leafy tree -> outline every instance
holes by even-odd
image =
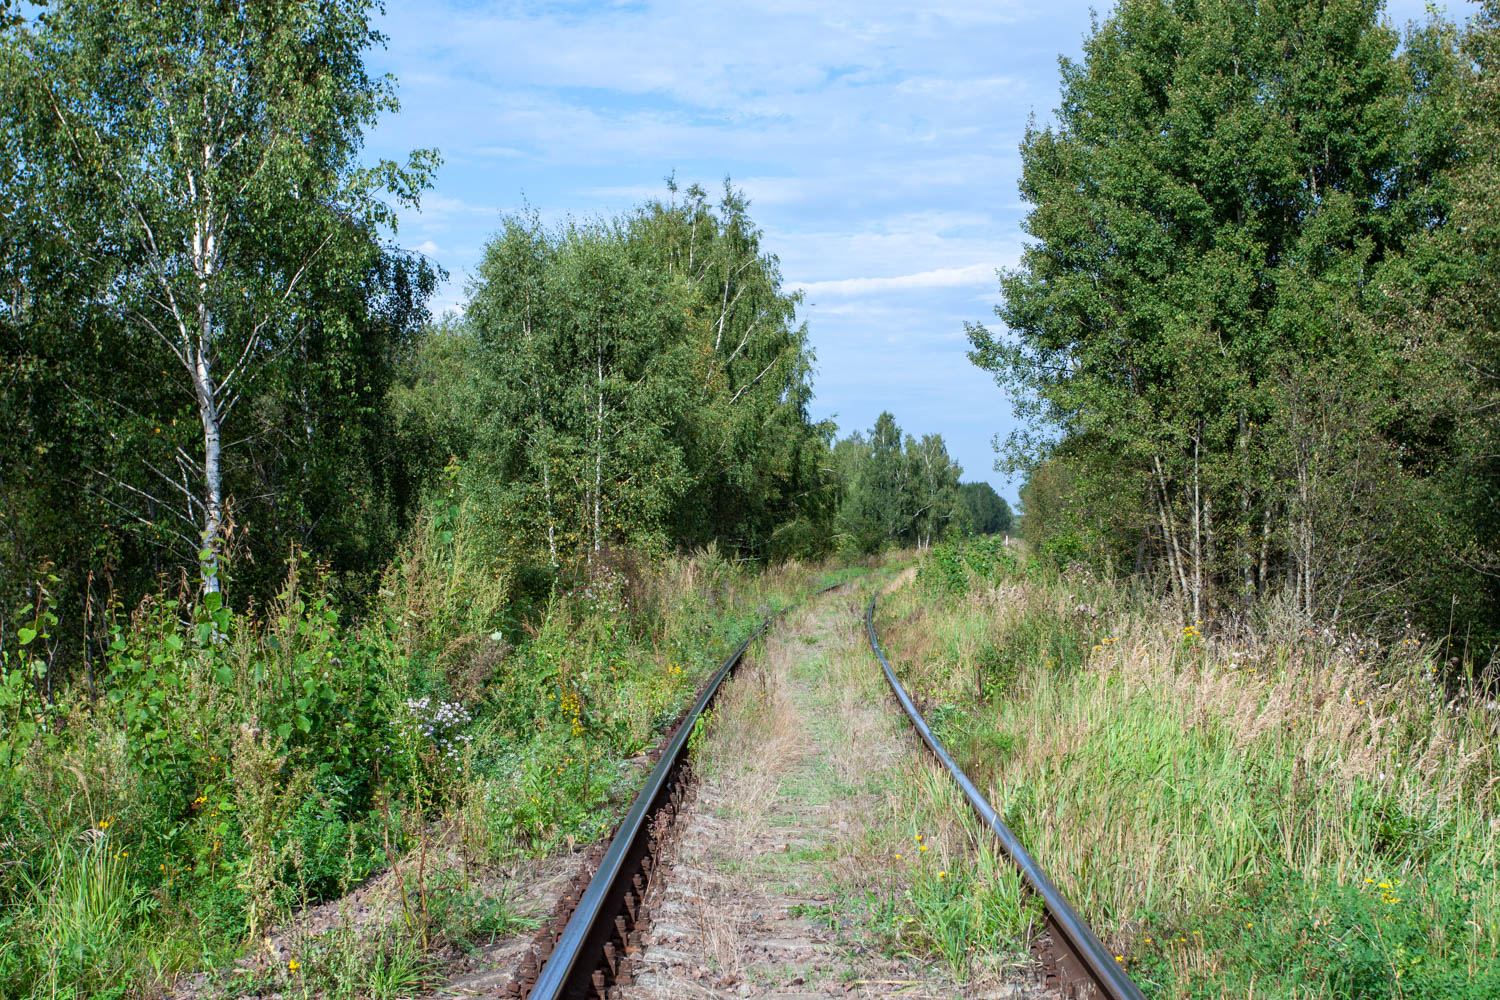
[[[868,434],[857,432],[835,444],[831,462],[843,490],[836,524],[843,548],[858,552],[873,552],[890,545],[928,546],[952,526],[958,501],[959,466],[952,462],[940,435],[928,434],[919,439],[902,433],[892,414],[883,411]]]
[[[1413,582],[1417,598],[1480,650],[1500,646],[1500,463],[1495,461],[1500,430],[1500,169],[1492,152],[1500,140],[1500,4],[1485,0],[1461,40],[1466,63],[1455,109],[1461,116],[1461,152],[1452,169],[1452,219],[1413,249],[1410,266],[1378,317],[1385,337],[1400,341],[1402,364],[1394,384],[1393,429],[1400,442],[1402,473],[1424,489],[1409,536],[1419,540],[1403,554],[1420,568]]]
[[[3,73],[11,162],[3,181],[36,236],[50,229],[58,253],[13,275],[11,316],[23,327],[55,322],[58,337],[75,351],[107,345],[138,379],[112,380],[70,364],[66,391],[97,426],[115,430],[117,454],[100,456],[89,487],[100,500],[177,543],[175,559],[201,564],[203,589],[219,589],[219,564],[234,515],[228,507],[225,453],[281,419],[246,420],[252,401],[271,406],[267,392],[292,392],[302,441],[267,442],[270,448],[295,447],[308,478],[325,446],[321,417],[337,418],[311,402],[357,370],[367,316],[405,330],[432,284],[422,265],[381,256],[377,236],[396,221],[383,195],[410,204],[427,184],[436,154],[417,152],[406,165],[359,166],[363,129],[396,105],[392,81],[368,76],[361,54],[382,38],[370,28],[368,0],[169,4],[64,0],[6,29]],[[39,271],[66,258],[88,288],[71,302],[41,302],[54,293],[34,283]],[[355,393],[358,410],[381,398],[379,386]]]
[[[569,224],[556,234],[549,234],[533,219],[510,219],[481,262],[467,315],[479,347],[482,381],[478,390],[484,415],[474,456],[502,537],[543,542],[549,562],[597,551],[612,539],[644,542],[659,531],[685,481],[683,455],[672,433],[690,398],[681,290],[634,260],[618,226]]]
[[[1453,32],[1437,20],[1400,45],[1374,0],[1246,5],[1228,0],[1125,0],[1088,38],[1082,63],[1064,60],[1058,126],[1028,130],[1023,146],[1022,194],[1034,206],[1025,226],[1033,238],[1018,269],[1003,276],[1000,316],[1010,336],[971,326],[972,359],[1006,385],[1034,430],[1011,439],[1010,464],[1026,467],[1055,449],[1069,456],[1082,511],[1095,520],[1102,557],[1121,558],[1145,542],[1188,614],[1198,615],[1219,594],[1245,599],[1285,589],[1306,613],[1377,613],[1400,608],[1389,586],[1403,540],[1381,535],[1393,504],[1410,503],[1421,487],[1402,475],[1390,397],[1400,342],[1374,334],[1370,320],[1413,245],[1443,223],[1448,211],[1446,170],[1455,152]],[[1352,555],[1345,544],[1362,531],[1379,541]]]
[[[941,435],[925,434],[919,441],[908,434],[904,443],[909,469],[907,477],[912,495],[909,506],[912,511],[908,530],[920,548],[927,547],[951,527],[955,517],[959,496],[959,480],[963,471],[949,456]]]
[[[492,533],[491,553],[516,565],[541,560],[556,569],[618,541],[651,548],[716,542],[747,556],[812,554],[827,547],[831,491],[821,464],[832,429],[809,421],[811,355],[803,326],[794,325],[797,296],[781,292],[776,260],[763,252],[743,198],[729,186],[716,208],[695,185],[680,202],[654,202],[621,219],[544,229],[533,215],[511,218],[485,251],[464,321],[464,353],[473,363],[470,393],[481,413],[466,463]]]
[[[959,530],[967,534],[985,535],[1009,532],[1012,526],[1013,516],[1008,502],[1002,497],[986,482],[971,482],[959,484],[955,522]]]
[[[680,543],[699,546],[713,539],[752,556],[814,554],[827,548],[833,493],[822,466],[833,431],[832,423],[813,423],[809,413],[813,356],[805,324],[795,321],[802,294],[783,291],[778,260],[762,248],[762,234],[749,215],[749,201],[726,180],[716,205],[697,184],[682,191],[668,178],[669,202],[650,201],[628,219],[628,237],[635,253],[686,286],[687,330],[696,398],[684,414],[682,444],[686,464],[694,473],[672,516],[672,533]]]

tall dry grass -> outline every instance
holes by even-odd
[[[980,581],[961,599],[913,587],[887,603],[883,617],[895,659],[966,768],[987,786],[996,807],[1100,932],[1162,996],[1483,996],[1500,978],[1500,883],[1497,718],[1493,704],[1438,683],[1433,648],[1411,637],[1384,645],[1281,619],[1263,623],[1260,633],[1216,637],[1213,621],[1183,626],[1168,609],[1106,583],[1031,572],[997,582]]]

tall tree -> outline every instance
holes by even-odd
[[[1088,38],[1082,63],[1064,60],[1058,125],[1026,132],[1021,191],[1033,207],[1025,226],[1034,239],[1017,270],[1004,274],[999,314],[1010,336],[971,326],[972,359],[1007,385],[1039,437],[1013,439],[1011,458],[1023,466],[1060,447],[1090,510],[1119,557],[1147,538],[1187,614],[1199,616],[1216,594],[1248,599],[1285,587],[1305,612],[1339,614],[1357,600],[1365,614],[1396,606],[1378,574],[1394,567],[1391,539],[1346,561],[1350,520],[1377,531],[1388,519],[1393,491],[1373,488],[1399,473],[1399,443],[1386,433],[1395,345],[1373,336],[1366,318],[1381,304],[1382,280],[1416,240],[1443,222],[1447,212],[1445,171],[1455,153],[1453,32],[1436,21],[1400,47],[1398,34],[1381,22],[1379,0],[1245,5],[1234,0],[1125,0]],[[1326,518],[1336,497],[1352,489],[1359,500]]]
[[[658,541],[676,498],[686,489],[686,472],[677,430],[689,408],[692,390],[681,286],[634,259],[622,228],[611,224],[569,224],[550,234],[533,217],[508,220],[504,231],[487,249],[473,288],[467,319],[479,347],[479,396],[485,402],[474,466],[483,490],[491,491],[494,527],[523,547],[541,543],[551,564],[598,551],[609,541]]]
[[[377,235],[396,221],[383,196],[411,205],[429,180],[436,154],[416,152],[406,164],[360,165],[363,130],[396,105],[393,81],[367,75],[363,50],[383,40],[369,25],[370,0],[274,0],[258,3],[63,0],[8,29],[4,78],[18,167],[10,178],[42,224],[66,240],[68,253],[91,279],[85,313],[114,329],[125,357],[159,373],[188,409],[166,422],[171,447],[140,457],[138,471],[101,465],[94,471],[110,481],[99,492],[143,522],[174,520],[185,557],[197,551],[205,591],[217,591],[226,530],[225,451],[245,438],[239,411],[280,373],[330,349],[348,351],[352,328],[333,320],[317,292],[381,285]],[[143,412],[137,384],[69,386],[102,425],[164,430],[160,412]],[[403,269],[391,287],[406,284],[407,274],[431,288],[418,270]],[[187,436],[185,416],[198,430]]]
[[[484,414],[469,461],[474,488],[486,496],[486,519],[498,529],[491,551],[522,563],[539,556],[554,568],[613,543],[694,545],[716,542],[747,557],[806,554],[827,548],[830,490],[821,466],[831,429],[809,419],[811,361],[805,328],[795,323],[796,296],[782,291],[776,259],[764,253],[743,197],[728,185],[717,207],[694,185],[684,201],[652,202],[623,218],[544,229],[534,215],[511,218],[485,251],[463,325],[472,345],[474,392]]]
[[[951,527],[955,518],[962,469],[949,456],[940,434],[924,434],[920,440],[908,435],[904,443],[909,469],[908,478],[912,494],[909,530],[919,548],[927,547]]]
[[[1008,502],[995,491],[988,482],[960,483],[954,522],[960,531],[973,534],[993,534],[1011,531],[1013,516]]]

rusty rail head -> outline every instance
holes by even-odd
[[[1066,951],[1057,964],[1093,988],[1097,995],[1108,1000],[1145,1000],[1144,995],[1089,927],[1078,915],[1015,835],[1004,823],[988,801],[942,746],[890,666],[877,637],[873,619],[876,597],[872,595],[866,610],[866,627],[871,648],[880,662],[889,686],[924,742],[958,784],[970,805],[996,836],[1003,850],[1031,887],[1042,899],[1046,910],[1048,927]]]

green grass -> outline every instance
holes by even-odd
[[[971,573],[961,595],[928,579],[883,603],[881,629],[899,672],[926,701],[933,724],[959,761],[1151,997],[1486,998],[1500,995],[1500,860],[1498,852],[1496,716],[1479,700],[1442,691],[1420,642],[1352,642],[1289,624],[1236,644],[1203,639],[1214,627],[1187,628],[1145,599],[1102,583],[1062,579],[1023,567],[988,580]]]
[[[102,697],[65,689],[49,707],[29,700],[25,657],[0,661],[0,991],[4,998],[123,997],[159,993],[185,972],[223,970],[303,906],[333,899],[427,843],[436,828],[454,832],[468,865],[494,865],[549,853],[601,836],[634,794],[620,763],[654,744],[722,657],[765,613],[800,599],[828,576],[822,567],[789,566],[753,573],[712,551],[650,564],[622,560],[526,609],[496,603],[494,572],[472,562],[458,537],[419,534],[412,551],[390,573],[369,618],[344,621],[327,588],[294,565],[281,600],[257,616],[162,597],[119,619],[113,647],[96,666]],[[275,988],[308,987],[335,997],[408,995],[432,979],[436,954],[519,928],[513,915],[471,897],[437,870],[397,926],[360,928],[316,944],[297,969],[272,970]],[[231,974],[221,979],[230,994],[251,987]]]

